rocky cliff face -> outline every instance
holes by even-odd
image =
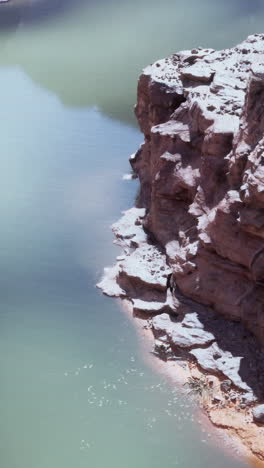
[[[124,248],[114,267],[105,269],[104,277],[98,285],[107,295],[125,298],[134,316],[153,332],[154,353],[163,359],[181,362],[197,385],[213,385],[211,396],[205,408],[212,422],[220,427],[229,428],[231,434],[238,436],[253,454],[264,460],[263,404],[264,400],[264,118],[264,35],[253,35],[237,47],[219,52],[201,48],[181,52],[147,67],[139,79],[136,113],[145,141],[138,151],[130,157],[131,166],[140,179],[138,206],[125,212],[120,220],[112,226],[117,244]]]
[[[131,157],[131,164],[140,180],[139,206],[146,209],[146,214],[142,216],[144,231],[164,250],[167,265],[171,268],[175,284],[181,293],[198,302],[211,307],[218,313],[230,319],[240,321],[264,344],[264,105],[264,35],[256,33],[236,47],[220,51],[199,48],[181,52],[147,67],[139,79],[136,113],[145,141],[136,154]]]

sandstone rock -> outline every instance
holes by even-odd
[[[231,402],[236,403],[237,401],[238,396],[235,394],[231,394],[229,398]]]
[[[117,278],[119,273],[119,269],[118,265],[113,266],[115,267],[106,268],[104,269],[104,273],[103,277],[99,283],[96,286],[103,291],[104,294],[111,297],[125,297],[126,295],[125,291],[119,286],[117,282]]]
[[[255,394],[254,394],[252,390],[251,391],[244,393],[241,398],[241,401],[246,404],[246,407],[249,404],[251,404],[258,401],[258,399]]]
[[[159,336],[162,336],[167,335],[167,332],[170,332],[175,324],[172,320],[169,314],[165,313],[163,313],[152,319],[152,326],[157,333],[158,331]]]
[[[221,350],[217,343],[213,343],[210,347],[206,348],[197,348],[190,351],[191,354],[196,358],[199,365],[205,370],[209,372],[220,372],[230,380],[237,387],[242,390],[247,392],[251,392],[251,390],[247,384],[241,379],[240,372],[241,357],[233,356],[230,352]]]
[[[117,280],[120,287],[126,291],[128,296],[135,299],[139,298],[143,300],[153,302],[153,301],[166,302],[167,290],[167,280],[168,276],[171,272],[171,269],[167,266],[165,257],[155,246],[144,243],[134,250],[124,261],[119,263],[119,274]]]
[[[135,314],[142,314],[146,313],[147,315],[151,314],[152,315],[161,314],[164,312],[172,312],[168,303],[166,302],[148,301],[144,301],[140,299],[133,299],[133,310]]]
[[[215,404],[223,403],[224,401],[224,397],[223,399],[222,395],[218,394],[215,394],[212,399],[212,402]]]
[[[264,424],[264,404],[260,405],[259,405],[253,408],[252,413],[254,421],[261,424]]]
[[[103,278],[97,286],[102,289],[104,293],[110,296],[122,297],[126,296],[140,301],[135,303],[135,312],[139,313],[143,311],[145,301],[145,313],[158,313],[168,309],[174,311],[173,300],[167,301],[167,287],[168,277],[171,273],[171,268],[167,265],[166,256],[162,253],[158,247],[148,243],[148,238],[142,226],[142,220],[145,214],[145,209],[133,208],[124,212],[122,218],[111,227],[116,237],[115,242],[123,248],[124,254],[117,257],[118,264],[114,267],[105,269]]]
[[[230,390],[232,384],[231,380],[227,379],[228,380],[223,380],[220,385],[221,390],[224,392],[226,392]]]
[[[153,318],[152,323],[153,328],[158,334],[167,336],[167,340],[175,346],[182,348],[191,348],[198,345],[205,345],[210,343],[214,340],[214,336],[210,333],[205,331],[200,328],[190,328],[184,327],[182,323],[173,321],[169,314],[164,313]]]
[[[245,420],[243,413],[231,411],[229,408],[223,409],[217,409],[219,408],[211,410],[209,415],[211,420],[216,426],[229,429],[231,430],[231,434],[237,434],[244,444],[258,457],[262,460],[264,460],[263,452],[264,440],[264,434],[263,429],[256,426],[255,424]],[[263,466],[263,462],[258,462],[255,457],[254,459],[250,460],[250,464],[255,467]]]
[[[134,313],[146,318],[151,315],[154,335],[161,341],[177,348],[183,348],[182,355],[190,354],[196,358],[202,369],[228,379],[243,393],[242,404],[247,405],[264,398],[264,355],[247,329],[254,333],[264,345],[264,156],[264,65],[264,34],[251,36],[237,47],[218,52],[210,49],[196,49],[177,53],[146,68],[139,79],[136,113],[145,141],[129,160],[140,181],[140,190],[137,207],[126,211],[121,219],[112,226],[118,243],[125,252],[118,257],[118,266],[106,271],[105,277],[99,285],[106,294],[129,298],[133,304]]]
[[[118,242],[123,248],[128,247],[137,247],[141,244],[147,241],[147,237],[145,233],[141,227],[141,221],[144,217],[146,212],[144,208],[140,209],[134,207],[124,212],[122,217],[117,222],[112,225],[112,229],[115,235]]]
[[[203,329],[204,327],[204,326],[199,319],[198,314],[195,312],[191,313],[186,313],[182,321],[182,326],[185,327],[190,328]]]
[[[150,321],[155,339],[154,352],[164,359],[175,358],[175,347],[182,359],[193,356],[200,366],[190,365],[191,375],[201,377],[203,372],[216,374],[206,379],[214,392],[217,409],[211,405],[209,413],[212,421],[220,427],[228,428],[244,440],[253,453],[263,458],[263,430],[251,421],[242,419],[248,412],[221,408],[231,402],[238,404],[242,410],[264,398],[264,354],[251,332],[264,344],[264,115],[264,34],[254,34],[237,46],[221,51],[200,48],[177,53],[146,68],[139,79],[137,104],[135,111],[145,140],[137,152],[130,157],[131,167],[140,180],[140,192],[137,198],[137,207],[124,212],[122,219],[112,226],[117,242],[124,250],[115,267],[108,269],[99,285],[107,295],[130,298],[135,313],[144,318],[154,316]],[[253,417],[256,422],[264,424],[264,404],[254,407]]]
[[[141,187],[139,200],[141,206],[148,209],[143,224],[165,250],[177,284],[182,293],[201,303],[214,307],[217,312],[232,319],[241,320],[264,344],[264,251],[263,247],[264,229],[263,215],[264,205],[264,119],[262,110],[264,103],[264,34],[251,36],[236,47],[219,52],[207,49],[179,52],[146,68],[139,80],[136,114],[145,137],[144,143],[131,161],[132,167],[139,176]]]
[[[210,375],[212,376],[208,376],[207,379],[208,383],[210,387],[211,388],[216,391],[219,391],[219,380],[216,376]]]

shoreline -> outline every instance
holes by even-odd
[[[174,361],[165,361],[156,356],[151,353],[154,343],[154,336],[150,328],[146,328],[145,324],[146,320],[133,316],[133,308],[130,301],[124,299],[118,301],[119,307],[133,325],[135,327],[142,353],[142,358],[147,365],[157,373],[163,376],[173,385],[177,386],[177,390],[188,397],[188,391],[184,386],[187,382],[189,377],[195,374],[196,371],[200,372],[197,366],[190,369],[189,367],[183,368]],[[224,451],[230,456],[238,460],[245,461],[251,464],[253,468],[264,467],[264,463],[254,456],[250,450],[243,444],[237,435],[235,435],[227,429],[224,429],[213,424],[208,414],[208,407],[202,400],[197,398],[197,407],[194,415],[197,415],[197,424],[211,434],[210,445],[216,445],[220,438],[223,443]]]
[[[264,427],[254,424],[252,414],[252,406],[257,403],[253,393],[239,375],[240,360],[229,352],[223,352],[228,365],[220,371],[203,368],[203,362],[196,358],[197,350],[208,350],[204,346],[214,347],[222,353],[223,343],[210,332],[204,330],[203,320],[206,315],[206,329],[216,323],[224,324],[225,330],[228,339],[229,328],[235,326],[235,333],[244,333],[244,329],[215,316],[211,310],[177,293],[171,293],[167,278],[170,274],[165,255],[161,253],[158,246],[151,243],[144,231],[142,223],[145,215],[145,209],[133,208],[124,212],[122,218],[111,227],[117,239],[113,242],[122,248],[123,253],[116,258],[117,262],[113,267],[105,268],[103,279],[96,285],[107,296],[119,298],[120,307],[136,327],[145,362],[184,392],[188,392],[184,387],[190,377],[194,383],[210,385],[212,393],[199,398],[199,416],[203,427],[208,427],[214,434],[212,441],[220,437],[225,441],[224,445],[229,454],[241,460],[249,461],[253,467],[264,467]],[[153,356],[152,349],[160,351],[165,346],[177,362],[167,359],[161,359]],[[225,382],[230,382],[226,393],[220,386]],[[178,327],[175,335],[174,327]]]
[[[244,452],[254,466],[264,466],[264,308],[264,259],[263,236],[264,173],[263,169],[264,125],[260,110],[264,100],[264,70],[261,65],[264,54],[264,34],[254,34],[235,47],[220,51],[198,48],[181,51],[146,67],[139,78],[135,113],[145,141],[130,158],[133,175],[139,178],[140,190],[137,196],[137,206],[124,212],[122,218],[111,227],[116,238],[114,242],[122,248],[123,253],[118,256],[115,266],[105,269],[104,276],[98,286],[106,295],[126,300],[131,315],[139,324],[143,319],[147,327],[143,326],[145,339],[150,332],[154,353],[160,356],[159,365],[155,361],[155,367],[163,371],[174,383],[176,373],[183,385],[187,382],[191,392],[201,396],[203,411],[213,425],[221,430],[243,447]]]

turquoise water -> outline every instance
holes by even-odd
[[[103,297],[95,287],[104,266],[111,264],[119,251],[112,244],[111,223],[118,218],[120,211],[133,205],[138,183],[122,181],[122,175],[129,170],[127,159],[142,140],[132,115],[137,75],[144,64],[180,48],[199,44],[223,46],[241,39],[252,31],[252,24],[260,24],[262,12],[256,5],[238,12],[238,2],[216,4],[202,1],[198,10],[196,2],[165,2],[167,10],[157,2],[79,2],[74,6],[62,2],[37,4],[10,0],[10,5],[1,5],[0,13],[9,17],[0,36],[0,185],[1,189],[0,206],[1,223],[0,238],[0,375],[0,468],[135,468],[169,467],[200,468],[207,466],[236,468],[244,465],[221,452],[222,440],[215,445],[210,442],[212,436],[201,429],[196,412],[191,403],[144,363],[135,331],[115,301]]]

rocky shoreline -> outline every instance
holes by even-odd
[[[143,360],[156,372],[160,374],[189,399],[190,398],[197,404],[195,414],[196,420],[201,427],[201,433],[206,432],[210,434],[210,440],[212,444],[219,446],[219,442],[226,453],[242,462],[247,461],[249,465],[255,468],[264,468],[264,462],[252,452],[241,436],[233,426],[233,415],[234,407],[229,405],[225,407],[228,414],[228,421],[232,421],[230,427],[221,424],[217,425],[210,418],[210,410],[213,409],[212,401],[212,383],[215,390],[219,389],[221,380],[214,375],[209,374],[205,375],[195,362],[189,362],[185,358],[169,359],[166,360],[154,352],[154,336],[151,327],[148,326],[145,319],[134,315],[131,301],[121,298],[120,303],[121,311],[125,312],[126,316],[133,324],[138,332],[139,342]],[[208,382],[210,386],[210,391],[206,391],[201,394],[192,391],[189,385],[190,380],[199,383],[201,379]],[[245,416],[244,412],[238,412],[239,427],[243,427]]]
[[[218,52],[201,48],[181,52],[147,67],[139,79],[136,114],[145,137],[144,145],[130,159],[133,170],[140,180],[140,192],[137,206],[125,212],[120,220],[112,226],[116,241],[123,251],[114,267],[106,269],[102,281],[97,285],[105,294],[127,300],[133,314],[153,336],[153,351],[165,363],[177,362],[184,363],[186,380],[190,388],[197,393],[212,423],[240,439],[248,451],[264,461],[264,300],[264,194],[264,112],[264,65],[264,35],[253,35],[237,47]]]
[[[258,400],[254,393],[259,369],[255,351],[256,339],[241,324],[229,322],[210,309],[187,298],[174,290],[172,294],[167,284],[167,278],[171,271],[166,263],[166,256],[160,252],[159,248],[149,242],[142,226],[144,209],[131,208],[113,227],[116,237],[115,243],[123,247],[123,255],[118,255],[116,266],[105,269],[103,278],[97,286],[109,297],[118,297],[124,300],[124,306],[137,321],[137,325],[153,338],[153,351],[168,367],[168,374],[175,373],[175,381],[182,385],[193,379],[198,382],[197,395],[210,420],[216,427],[228,430],[232,437],[239,438],[251,453],[264,461],[264,426],[254,424],[252,411]],[[240,365],[242,358],[246,375],[245,380],[240,375]],[[247,456],[250,452],[244,451]]]

